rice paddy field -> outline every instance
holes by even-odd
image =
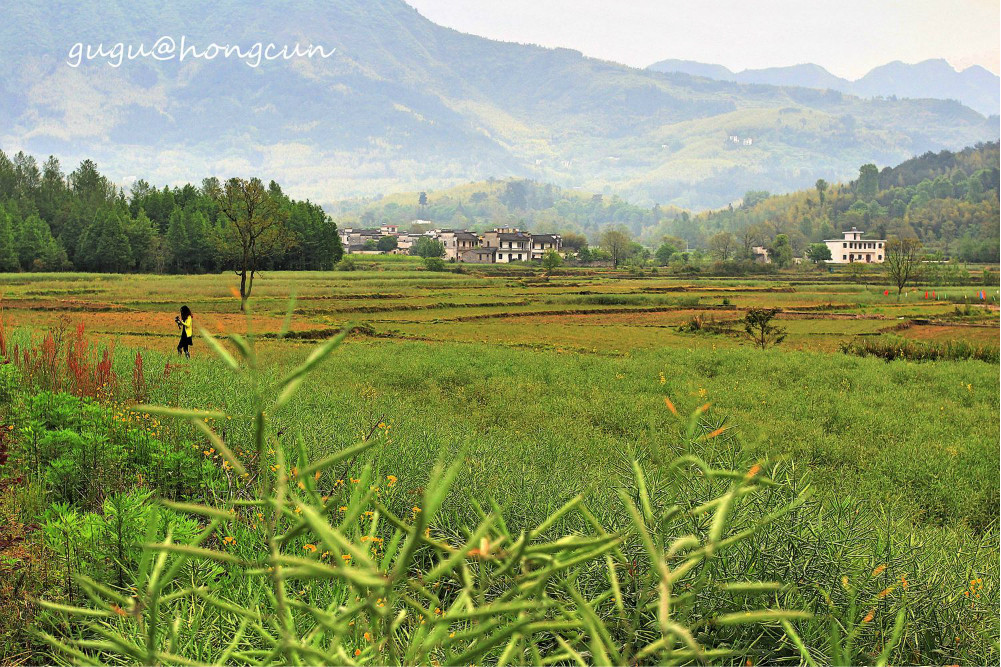
[[[408,503],[420,501],[437,462],[458,463],[453,483],[432,528],[442,534],[461,534],[491,502],[503,510],[507,531],[531,529],[580,493],[595,517],[614,526],[624,518],[616,490],[628,486],[635,460],[654,476],[678,456],[692,454],[741,471],[753,465],[780,466],[791,487],[811,490],[810,519],[774,542],[801,545],[761,576],[799,578],[800,587],[837,588],[868,573],[893,579],[879,593],[879,604],[894,602],[914,619],[893,644],[897,661],[938,664],[995,662],[998,656],[999,374],[998,363],[973,359],[918,362],[846,355],[840,346],[860,339],[969,344],[996,350],[999,338],[998,287],[962,287],[921,285],[898,296],[877,278],[862,286],[825,274],[793,273],[761,279],[713,279],[572,269],[547,278],[527,270],[474,269],[464,273],[433,273],[410,261],[384,261],[350,272],[264,273],[256,282],[249,315],[240,312],[232,275],[178,276],[55,274],[0,275],[6,345],[29,346],[46,332],[72,332],[82,323],[89,339],[112,350],[119,378],[131,378],[137,349],[149,373],[170,367],[172,381],[152,390],[151,402],[241,415],[253,412],[252,389],[242,377],[235,378],[198,336],[190,360],[177,360],[175,315],[182,304],[192,308],[196,324],[217,336],[253,333],[263,384],[281,379],[316,345],[351,324],[355,332],[305,379],[296,396],[271,416],[279,432],[296,432],[311,460],[330,456],[379,430],[382,437],[366,459]],[[780,345],[758,350],[743,334],[742,316],[751,308],[774,308],[787,336]],[[874,602],[864,651],[852,659],[872,662],[888,643],[895,617]],[[696,416],[704,430],[723,435],[704,440],[679,438],[676,413]],[[714,325],[692,333],[691,321]],[[755,547],[768,553],[767,538]]]

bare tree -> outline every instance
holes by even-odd
[[[896,238],[888,241],[885,246],[885,264],[889,276],[898,289],[897,298],[899,299],[903,289],[907,283],[915,278],[919,268],[921,243],[917,238]]]
[[[709,238],[708,245],[710,254],[715,258],[721,261],[726,261],[734,255],[738,246],[738,242],[735,236],[731,233],[726,231],[722,231]]]
[[[758,225],[750,225],[742,231],[740,240],[742,253],[741,257],[745,259],[753,259],[752,247],[762,245],[764,236],[762,231]]]
[[[251,297],[254,279],[263,260],[286,244],[285,213],[276,197],[266,189],[261,180],[257,178],[250,179],[230,178],[222,188],[212,188],[209,194],[216,200],[220,211],[230,223],[227,227],[230,248],[235,260],[236,267],[235,272],[240,278],[241,311],[245,310],[247,300]]]
[[[625,258],[628,252],[632,239],[631,235],[624,229],[608,228],[603,231],[600,236],[599,241],[600,248],[608,252],[611,256],[613,267],[617,267],[620,261]]]

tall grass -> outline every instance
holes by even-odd
[[[899,542],[887,522],[851,502],[814,503],[808,477],[788,461],[745,464],[733,426],[698,409],[685,418],[666,400],[671,427],[663,435],[671,444],[641,446],[626,457],[620,475],[612,477],[618,508],[590,502],[580,493],[525,527],[507,506],[466,497],[467,513],[442,511],[467,460],[464,453],[436,465],[415,500],[396,476],[383,470],[376,451],[392,437],[392,425],[381,420],[355,441],[317,458],[308,453],[301,424],[275,420],[300,386],[344,336],[318,346],[301,365],[273,382],[251,340],[230,336],[235,356],[211,339],[205,340],[250,391],[247,411],[231,415],[247,427],[226,440],[210,424],[230,424],[223,413],[142,405],[136,410],[188,423],[242,483],[180,503],[125,491],[87,513],[56,504],[43,520],[47,542],[71,576],[62,599],[44,601],[34,631],[60,662],[136,664],[330,664],[554,664],[687,664],[697,662],[843,664],[948,661],[988,662],[997,657],[995,624],[972,621],[997,603],[997,585],[955,554],[950,567],[971,579],[962,605],[941,607],[942,588],[953,580],[921,559],[921,546]]]
[[[756,650],[739,642],[746,624],[778,627],[805,660],[810,656],[791,623],[811,618],[810,611],[782,609],[777,603],[791,587],[783,582],[749,580],[726,564],[728,554],[804,502],[804,494],[731,530],[730,519],[754,497],[777,486],[760,464],[744,472],[712,468],[692,454],[675,460],[667,470],[678,477],[674,492],[697,483],[712,492],[674,499],[664,486],[652,493],[639,462],[632,463],[632,483],[618,492],[631,524],[618,531],[607,530],[578,495],[530,530],[509,531],[501,506],[476,507],[479,523],[457,529],[438,528],[437,515],[462,463],[437,465],[418,504],[402,511],[392,492],[397,480],[358,460],[376,442],[368,438],[316,461],[309,458],[300,435],[283,439],[268,416],[288,401],[310,371],[342,341],[344,334],[323,344],[273,388],[255,383],[252,441],[241,445],[255,454],[244,460],[205,422],[224,415],[195,410],[142,406],[142,411],[190,421],[238,473],[258,479],[251,493],[217,504],[163,502],[166,511],[152,510],[146,520],[144,542],[131,589],[81,574],[76,579],[89,601],[87,607],[44,601],[42,607],[69,620],[56,632],[38,632],[60,655],[75,662],[292,664],[509,663],[675,664],[743,656]],[[210,338],[206,339],[234,372],[255,375],[258,358],[251,342],[231,335],[239,360]],[[700,432],[697,410],[684,427],[687,441],[710,441],[726,431]],[[187,540],[178,540],[178,514],[198,518],[201,529]],[[585,528],[580,531],[559,530],[569,522]],[[883,664],[899,638],[899,633],[880,659]],[[57,541],[70,533],[53,528]]]
[[[859,356],[874,356],[890,361],[897,360],[920,361],[961,360],[974,360],[997,364],[1000,360],[998,345],[976,344],[961,340],[948,340],[940,342],[925,342],[889,336],[857,337],[841,343],[840,348],[842,352]]]

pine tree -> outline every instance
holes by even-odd
[[[183,272],[190,267],[189,241],[184,211],[176,208],[170,216],[165,236],[167,244],[173,259],[172,263],[175,270]]]
[[[150,261],[153,239],[156,234],[153,223],[141,207],[135,218],[130,220],[126,227],[126,231],[133,256],[133,266],[141,270],[150,270]]]
[[[40,258],[53,239],[48,224],[35,214],[33,214],[27,218],[13,225],[18,256],[21,267],[25,270],[31,270],[36,259]]]
[[[121,214],[116,211],[109,211],[100,224],[100,236],[96,246],[97,262],[98,270],[120,273],[133,269],[133,256],[129,241]]]
[[[19,270],[20,266],[17,253],[14,242],[14,237],[10,217],[2,207],[0,207],[0,272],[15,272]]]

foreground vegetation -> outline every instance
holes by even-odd
[[[405,262],[385,271],[271,276],[262,282],[248,320],[220,276],[179,283],[138,277],[22,276],[5,283],[4,448],[2,511],[12,527],[3,547],[4,661],[24,661],[442,663],[609,662],[992,663],[998,660],[997,365],[977,360],[914,363],[840,354],[840,341],[997,334],[996,315],[987,306],[954,304],[973,290],[952,287],[949,300],[885,297],[883,290],[845,283],[717,282],[570,272],[540,283],[515,275],[428,274]],[[763,351],[727,333],[692,334],[678,329],[696,313],[736,322],[750,307],[777,308],[788,340]],[[200,337],[192,360],[177,364],[156,322],[169,323],[178,293],[185,293],[199,323],[214,331],[258,331],[251,343],[232,335],[221,353]],[[308,353],[351,319],[355,331],[328,360]]]

